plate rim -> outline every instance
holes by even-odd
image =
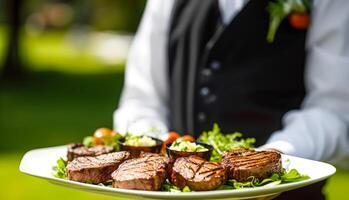
[[[201,197],[203,196],[211,198],[218,197],[230,197],[234,198],[249,197],[256,197],[270,195],[280,193],[280,189],[283,192],[307,186],[312,184],[326,179],[336,173],[336,168],[332,165],[328,163],[298,157],[289,155],[282,154],[284,157],[292,159],[302,159],[313,162],[323,165],[327,165],[331,172],[324,176],[313,179],[304,180],[304,181],[290,183],[277,185],[276,187],[268,187],[246,188],[241,189],[237,190],[216,190],[208,191],[186,192],[177,192],[155,191],[133,190],[128,189],[112,188],[95,185],[92,184],[82,183],[65,179],[57,178],[53,176],[49,176],[34,174],[25,169],[24,162],[30,154],[40,151],[45,151],[49,150],[66,148],[66,145],[60,145],[62,146],[57,146],[33,149],[26,152],[23,156],[20,163],[19,167],[19,171],[25,174],[42,179],[46,180],[57,185],[57,183],[64,183],[59,185],[67,187],[69,185],[74,185],[73,189],[82,189],[85,191],[106,192],[116,196],[117,194],[157,198],[186,198]]]

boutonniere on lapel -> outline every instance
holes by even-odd
[[[296,29],[307,29],[310,23],[310,5],[309,0],[278,0],[274,1],[271,1],[268,3],[267,10],[269,13],[269,29],[267,35],[267,40],[270,44],[273,42],[277,31],[282,21],[286,18],[288,18],[290,25]]]

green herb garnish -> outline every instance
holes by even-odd
[[[203,152],[208,151],[208,149],[201,145],[194,142],[187,141],[183,141],[183,140],[179,138],[175,142],[174,141],[170,147],[171,150],[186,152]]]
[[[175,141],[173,144],[174,148],[175,147],[179,146],[180,142],[179,141]]]
[[[142,146],[149,147],[154,146],[156,145],[156,141],[150,137],[145,135],[141,136],[133,135],[129,135],[129,134],[125,136],[125,140],[124,144],[130,146]]]
[[[67,174],[66,170],[67,160],[66,162],[63,158],[59,158],[56,163],[56,166],[53,166],[53,170],[54,174],[55,177],[60,178],[66,179],[67,178]]]

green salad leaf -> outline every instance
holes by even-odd
[[[185,186],[182,190],[182,192],[192,192],[192,190],[187,186]]]
[[[212,130],[207,132],[203,132],[199,138],[198,137],[198,141],[212,145],[214,148],[211,157],[211,161],[220,161],[221,159],[221,155],[222,155],[224,151],[229,151],[238,148],[252,148],[255,142],[255,138],[248,138],[244,139],[242,138],[242,134],[238,132],[227,134],[225,134],[221,133],[219,126],[215,123]]]
[[[309,176],[300,174],[296,169],[291,169],[289,172],[285,173],[280,177],[283,183],[297,182],[299,181],[306,180],[310,178]]]
[[[109,188],[113,188],[112,181],[107,181],[109,182],[96,184],[99,186],[108,187]]]
[[[192,190],[187,186],[186,186],[182,189],[178,188],[178,187],[171,184],[167,178],[161,189],[161,191],[174,192],[192,192]]]
[[[309,176],[300,174],[296,169],[292,169],[289,171],[287,173],[285,169],[281,174],[275,174],[277,173],[271,174],[273,175],[268,178],[264,179],[260,181],[254,177],[250,177],[250,180],[245,182],[239,182],[233,179],[226,182],[226,184],[218,188],[220,190],[229,190],[234,189],[251,188],[255,187],[266,186],[277,185],[287,183],[296,182],[309,179],[310,178]]]
[[[122,137],[120,134],[116,134],[115,136],[109,139],[106,139],[103,141],[104,145],[110,146],[114,148],[115,151],[119,151],[120,150],[120,146],[118,142]]]
[[[250,177],[248,181],[244,182],[237,182],[239,181],[233,179],[229,180],[223,185],[216,189],[218,190],[230,190],[246,188],[251,188],[265,186],[269,186],[283,184],[287,183],[296,182],[309,179],[310,178],[309,176],[300,174],[296,169],[291,169],[290,171],[286,171],[284,168],[283,171],[279,174],[275,173],[273,174],[268,178],[262,180],[258,180],[258,179],[254,177]],[[177,192],[192,192],[192,190],[187,186],[182,189],[182,190],[179,188],[173,185],[167,180],[166,181],[163,185],[162,190],[162,191]]]
[[[84,137],[83,142],[82,142],[84,146],[89,147],[95,146],[94,145],[93,136],[86,136],[88,137]]]
[[[66,169],[67,161],[62,158],[59,158],[56,163],[56,166],[53,166],[53,170],[54,174],[55,177],[60,178],[66,179],[67,178],[67,174]]]
[[[113,147],[115,151],[119,151],[120,148],[118,142],[122,137],[121,135],[117,134],[115,136],[106,138],[103,139],[103,144],[109,146]],[[95,146],[94,139],[94,137],[92,136],[86,136],[85,138],[84,136],[83,142],[82,142],[85,147],[91,147]]]

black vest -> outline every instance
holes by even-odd
[[[267,32],[269,25],[269,15],[266,9],[268,0],[250,0],[241,12],[237,14],[228,26],[222,25],[217,0],[177,0],[174,7],[169,35],[168,48],[170,87],[170,115],[171,129],[183,133],[199,134],[204,130],[209,130],[216,121],[224,132],[240,131],[247,137],[255,137],[258,144],[263,144],[273,131],[281,129],[281,118],[287,111],[299,108],[305,94],[304,83],[305,39],[306,31],[298,30],[290,26],[288,20],[284,20],[277,32],[274,43],[269,44],[266,39]]]

